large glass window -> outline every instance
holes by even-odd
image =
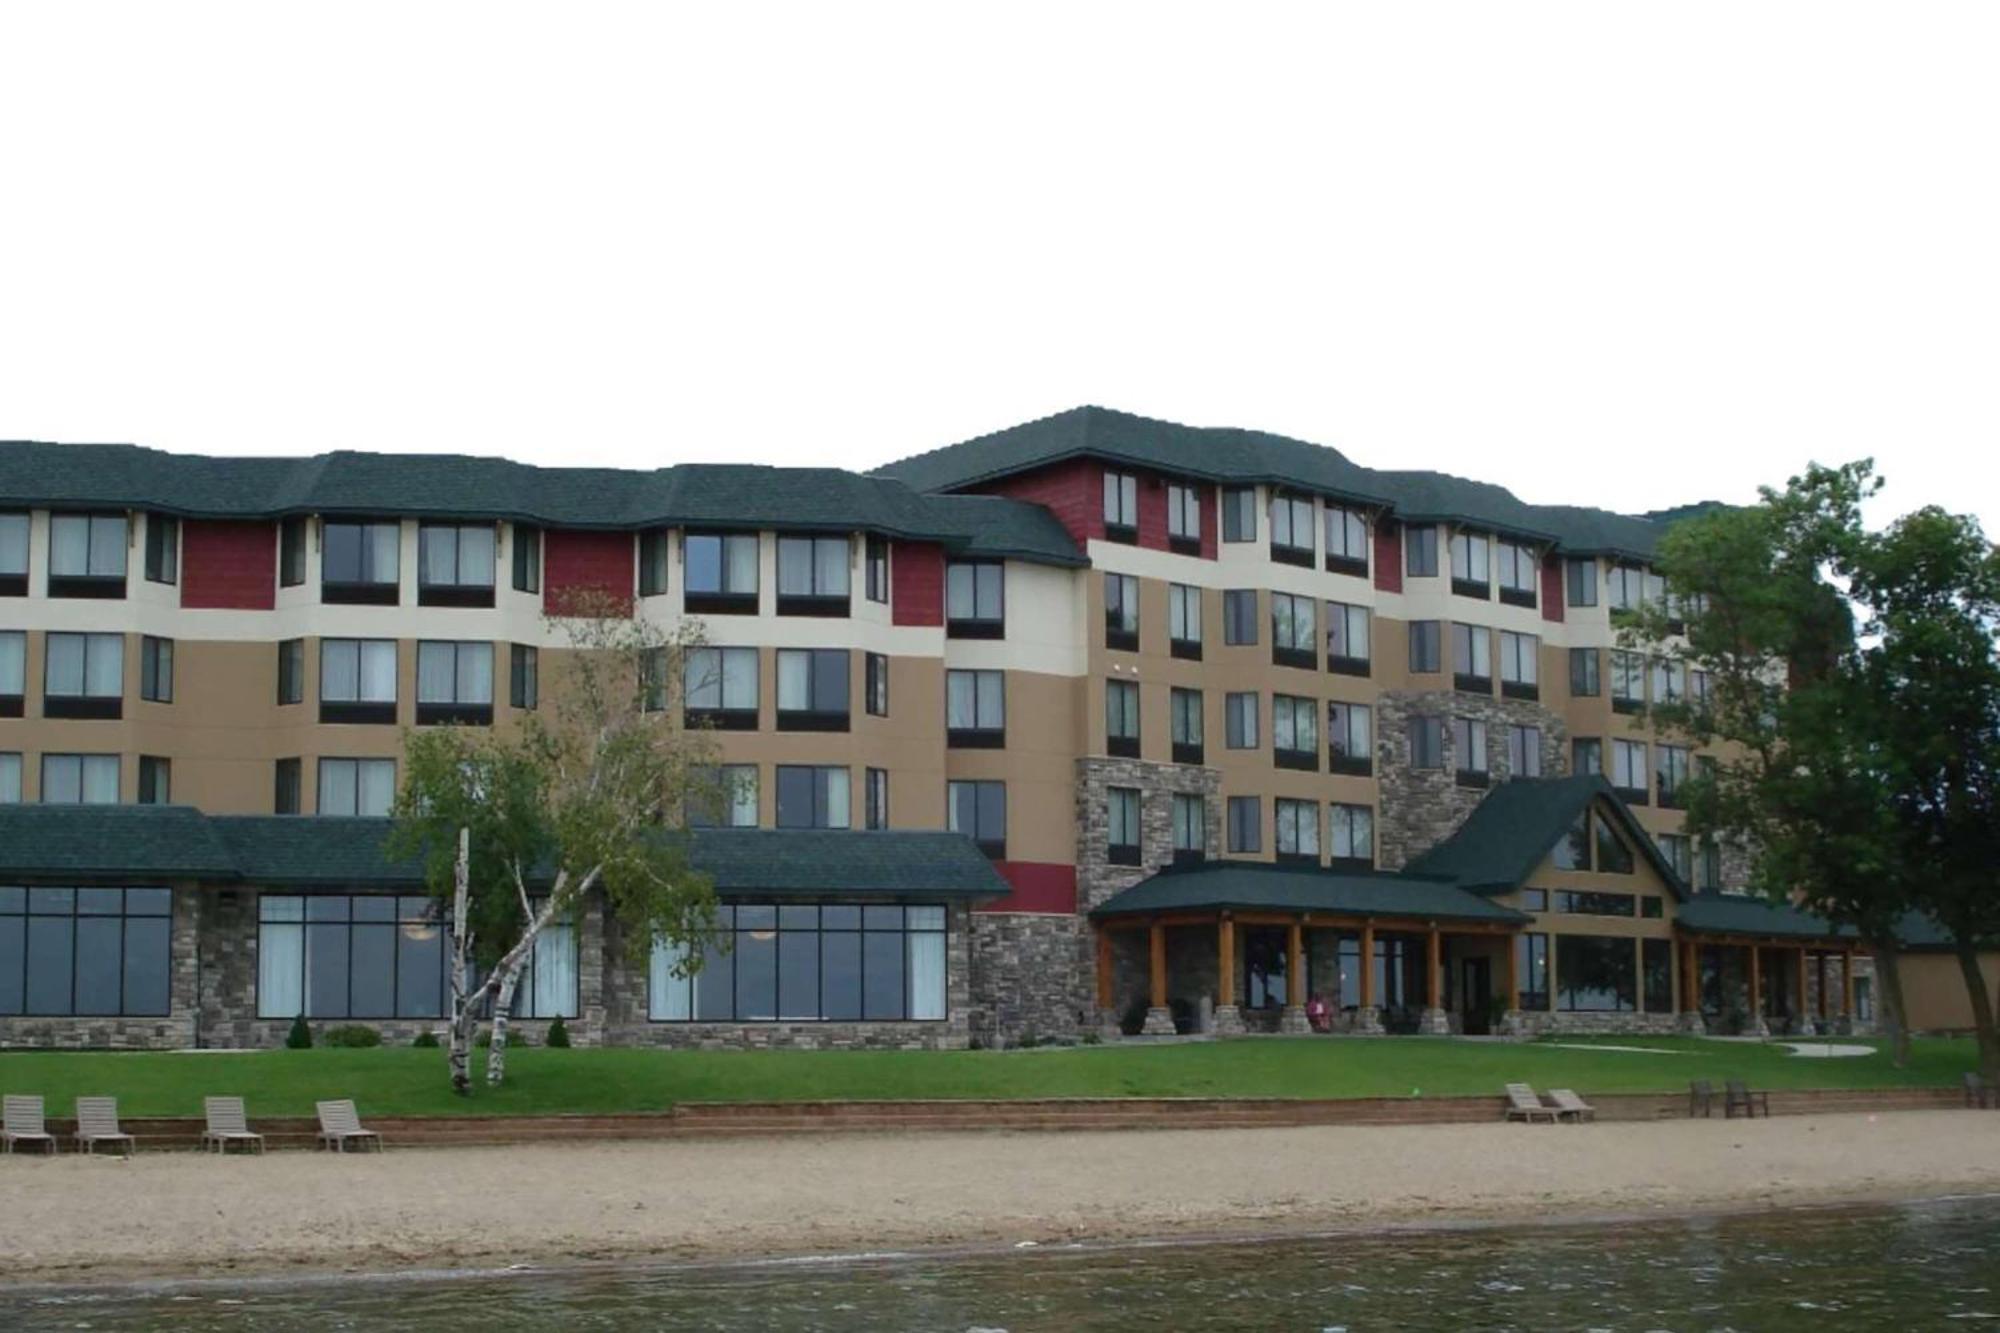
[[[1365,575],[1368,571],[1368,525],[1362,511],[1330,504],[1324,510],[1325,566],[1329,571]]]
[[[759,707],[759,653],[755,647],[714,647],[690,649],[686,661],[686,708],[695,720],[705,720],[717,727],[735,729],[755,729]]]
[[[690,977],[687,947],[663,940],[654,942],[649,969],[649,1018],[667,1022],[941,1021],[947,1018],[946,908],[936,905],[868,905],[782,902],[725,904],[718,908],[718,929],[723,938],[705,951],[699,970]]]
[[[1630,918],[1636,915],[1636,898],[1631,894],[1591,891],[1559,890],[1554,893],[1555,910],[1563,914]]]
[[[1104,577],[1106,648],[1134,651],[1138,648],[1139,617],[1139,590],[1137,578],[1131,576],[1108,573]]]
[[[124,515],[53,514],[50,519],[49,593],[53,596],[67,596],[101,594],[122,595],[122,583],[127,571],[127,521]]]
[[[397,700],[397,643],[393,640],[325,639],[321,640],[320,692],[321,722],[394,722]]]
[[[1004,744],[1005,728],[1005,673],[1000,670],[954,670],[946,672],[948,743],[955,746],[987,748]]]
[[[1636,952],[1632,938],[1562,935],[1555,939],[1557,983],[1555,1008],[1565,1012],[1629,1012],[1636,1009]]]
[[[1542,1013],[1549,1009],[1549,988],[1551,979],[1548,972],[1548,934],[1530,931],[1517,936],[1515,945],[1517,976],[1522,1010]]]
[[[1124,757],[1137,757],[1140,752],[1140,703],[1139,688],[1136,682],[1112,680],[1106,683],[1106,712],[1107,754]]]
[[[1236,646],[1257,644],[1258,639],[1257,593],[1253,590],[1226,590],[1223,594],[1225,644]]]
[[[1132,474],[1108,471],[1103,476],[1103,515],[1107,538],[1130,541],[1135,539],[1138,522],[1136,477]]]
[[[1317,660],[1316,604],[1313,598],[1273,592],[1270,597],[1274,664],[1313,667]]]
[[[1373,866],[1373,809],[1367,806],[1333,802],[1329,807],[1330,857],[1335,861],[1344,861],[1369,867]]]
[[[117,804],[120,799],[120,756],[113,754],[43,754],[41,762],[41,802],[52,804]]]
[[[845,766],[778,765],[776,770],[777,790],[777,826],[781,828],[820,828],[847,829],[851,823],[850,773]]]
[[[947,784],[948,830],[971,837],[989,858],[1004,861],[1006,854],[1007,822],[1006,790],[1004,781],[952,781]]]
[[[1367,607],[1330,601],[1326,605],[1327,666],[1330,671],[1354,675],[1369,674],[1371,653],[1370,613]]]
[[[1221,493],[1222,541],[1236,543],[1253,542],[1257,540],[1257,496],[1254,488],[1228,488]]]
[[[170,1012],[172,890],[166,888],[48,887],[0,887],[0,1015],[61,1016],[167,1016]]]
[[[492,606],[497,560],[496,529],[490,524],[442,525],[426,524],[419,527],[419,602],[425,605]]]
[[[1634,853],[1602,814],[1594,815],[1596,870],[1601,873],[1631,874],[1634,869]]]
[[[493,714],[493,645],[489,642],[420,641],[417,651],[417,700],[416,719],[419,725],[453,724],[490,725]]]
[[[785,536],[778,539],[778,591],[781,613],[789,610],[829,610],[844,606],[849,596],[851,544],[847,537],[799,537]],[[816,607],[806,605],[814,602],[822,604]]]
[[[1202,590],[1194,585],[1170,584],[1168,588],[1168,606],[1170,651],[1177,657],[1197,659],[1201,656],[1202,635]]]
[[[317,812],[323,815],[384,816],[390,813],[394,798],[396,779],[396,762],[389,758],[323,758],[318,761]]]
[[[1274,494],[1270,504],[1270,545],[1272,558],[1290,563],[1311,564],[1314,553],[1314,505],[1311,498]]]
[[[754,764],[737,764],[703,768],[698,771],[695,789],[703,798],[689,801],[687,821],[691,827],[722,827],[755,828],[758,823],[758,767]]]
[[[783,730],[817,730],[840,731],[848,730],[850,707],[850,653],[845,650],[780,649],[777,653],[777,685],[778,729]]]
[[[998,638],[1004,631],[1004,565],[993,562],[952,562],[946,568],[946,615],[948,636],[964,638]]]
[[[1280,797],[1275,802],[1275,846],[1278,859],[1317,861],[1319,856],[1319,808],[1317,802]]]
[[[400,524],[396,522],[328,522],[322,526],[322,599],[327,602],[381,604],[395,604],[398,594],[400,547]]]
[[[1230,692],[1225,695],[1225,744],[1228,749],[1255,749],[1261,746],[1259,720],[1259,695],[1255,692]]]
[[[114,719],[122,715],[124,642],[122,634],[50,633],[45,636],[45,713],[48,717]]]
[[[758,536],[753,533],[724,534],[688,532],[683,547],[685,591],[689,609],[709,612],[754,611],[759,593]]]
[[[447,952],[433,899],[422,895],[264,894],[259,897],[257,1016],[277,1020],[303,1015],[310,1019],[440,1018],[445,1014]],[[522,997],[517,993],[515,1012],[520,1014]]]

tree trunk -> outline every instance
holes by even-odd
[[[503,972],[494,1006],[490,1043],[486,1069],[486,1080],[489,1086],[499,1086],[504,1080],[507,1031],[512,1005],[521,969],[520,961],[515,963]]]
[[[1993,996],[1987,991],[1978,950],[1961,944],[1955,950],[1968,990],[1974,1028],[1977,1040],[1981,1073],[1988,1082],[2000,1082],[2000,1031],[1996,1031],[1996,1008]]]
[[[1907,1067],[1910,1053],[1910,1039],[1900,975],[1900,961],[1893,944],[1871,940],[1883,1025],[1891,1043],[1892,1064],[1899,1069]]]
[[[461,828],[454,873],[455,889],[451,926],[453,938],[453,968],[451,976],[452,1004],[448,1041],[448,1070],[454,1094],[468,1097],[471,1092],[470,1056],[473,1022],[473,1001],[469,993],[471,933],[466,924],[469,918],[469,830]]]

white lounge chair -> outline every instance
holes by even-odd
[[[0,1116],[4,1116],[4,1137],[0,1137],[0,1149],[12,1154],[17,1143],[44,1145],[43,1152],[53,1155],[57,1150],[56,1138],[46,1130],[43,1098],[38,1095],[6,1095],[0,1102]]]
[[[1554,1104],[1560,1116],[1568,1116],[1577,1121],[1593,1121],[1595,1112],[1593,1107],[1582,1100],[1578,1094],[1569,1089],[1552,1089],[1547,1096]]]
[[[112,1097],[78,1097],[75,1101],[77,1127],[73,1136],[77,1149],[86,1154],[93,1154],[99,1145],[122,1146],[124,1156],[129,1156],[136,1150],[136,1141],[133,1136],[122,1131],[119,1126],[116,1099]]]
[[[316,1102],[320,1129],[318,1137],[320,1147],[345,1152],[350,1141],[364,1147],[371,1145],[378,1152],[384,1147],[381,1135],[360,1126],[354,1103],[350,1100]]]
[[[201,1136],[201,1147],[225,1154],[231,1143],[247,1146],[258,1155],[264,1152],[264,1135],[248,1130],[243,1098],[233,1097],[204,1097],[206,1127]]]
[[[1529,1085],[1522,1083],[1513,1083],[1504,1085],[1509,1104],[1506,1111],[1506,1120],[1524,1120],[1530,1122],[1544,1118],[1554,1124],[1558,1117],[1557,1109],[1544,1104]]]

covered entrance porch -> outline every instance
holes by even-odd
[[[1703,894],[1687,901],[1677,919],[1682,1029],[1719,1035],[1800,1036],[1844,1034],[1856,1031],[1856,962],[1868,951],[1851,933],[1839,930],[1820,917],[1753,898]]]

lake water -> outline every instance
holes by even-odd
[[[491,1278],[366,1279],[0,1294],[0,1329],[413,1330],[618,1329],[849,1333],[913,1330],[970,1333],[1159,1329],[1354,1330],[1431,1328],[1660,1330],[1917,1329],[2000,1324],[2000,1197],[1878,1208],[1566,1227],[1377,1233],[1275,1241],[1074,1250],[1048,1249],[965,1257],[528,1274]]]

